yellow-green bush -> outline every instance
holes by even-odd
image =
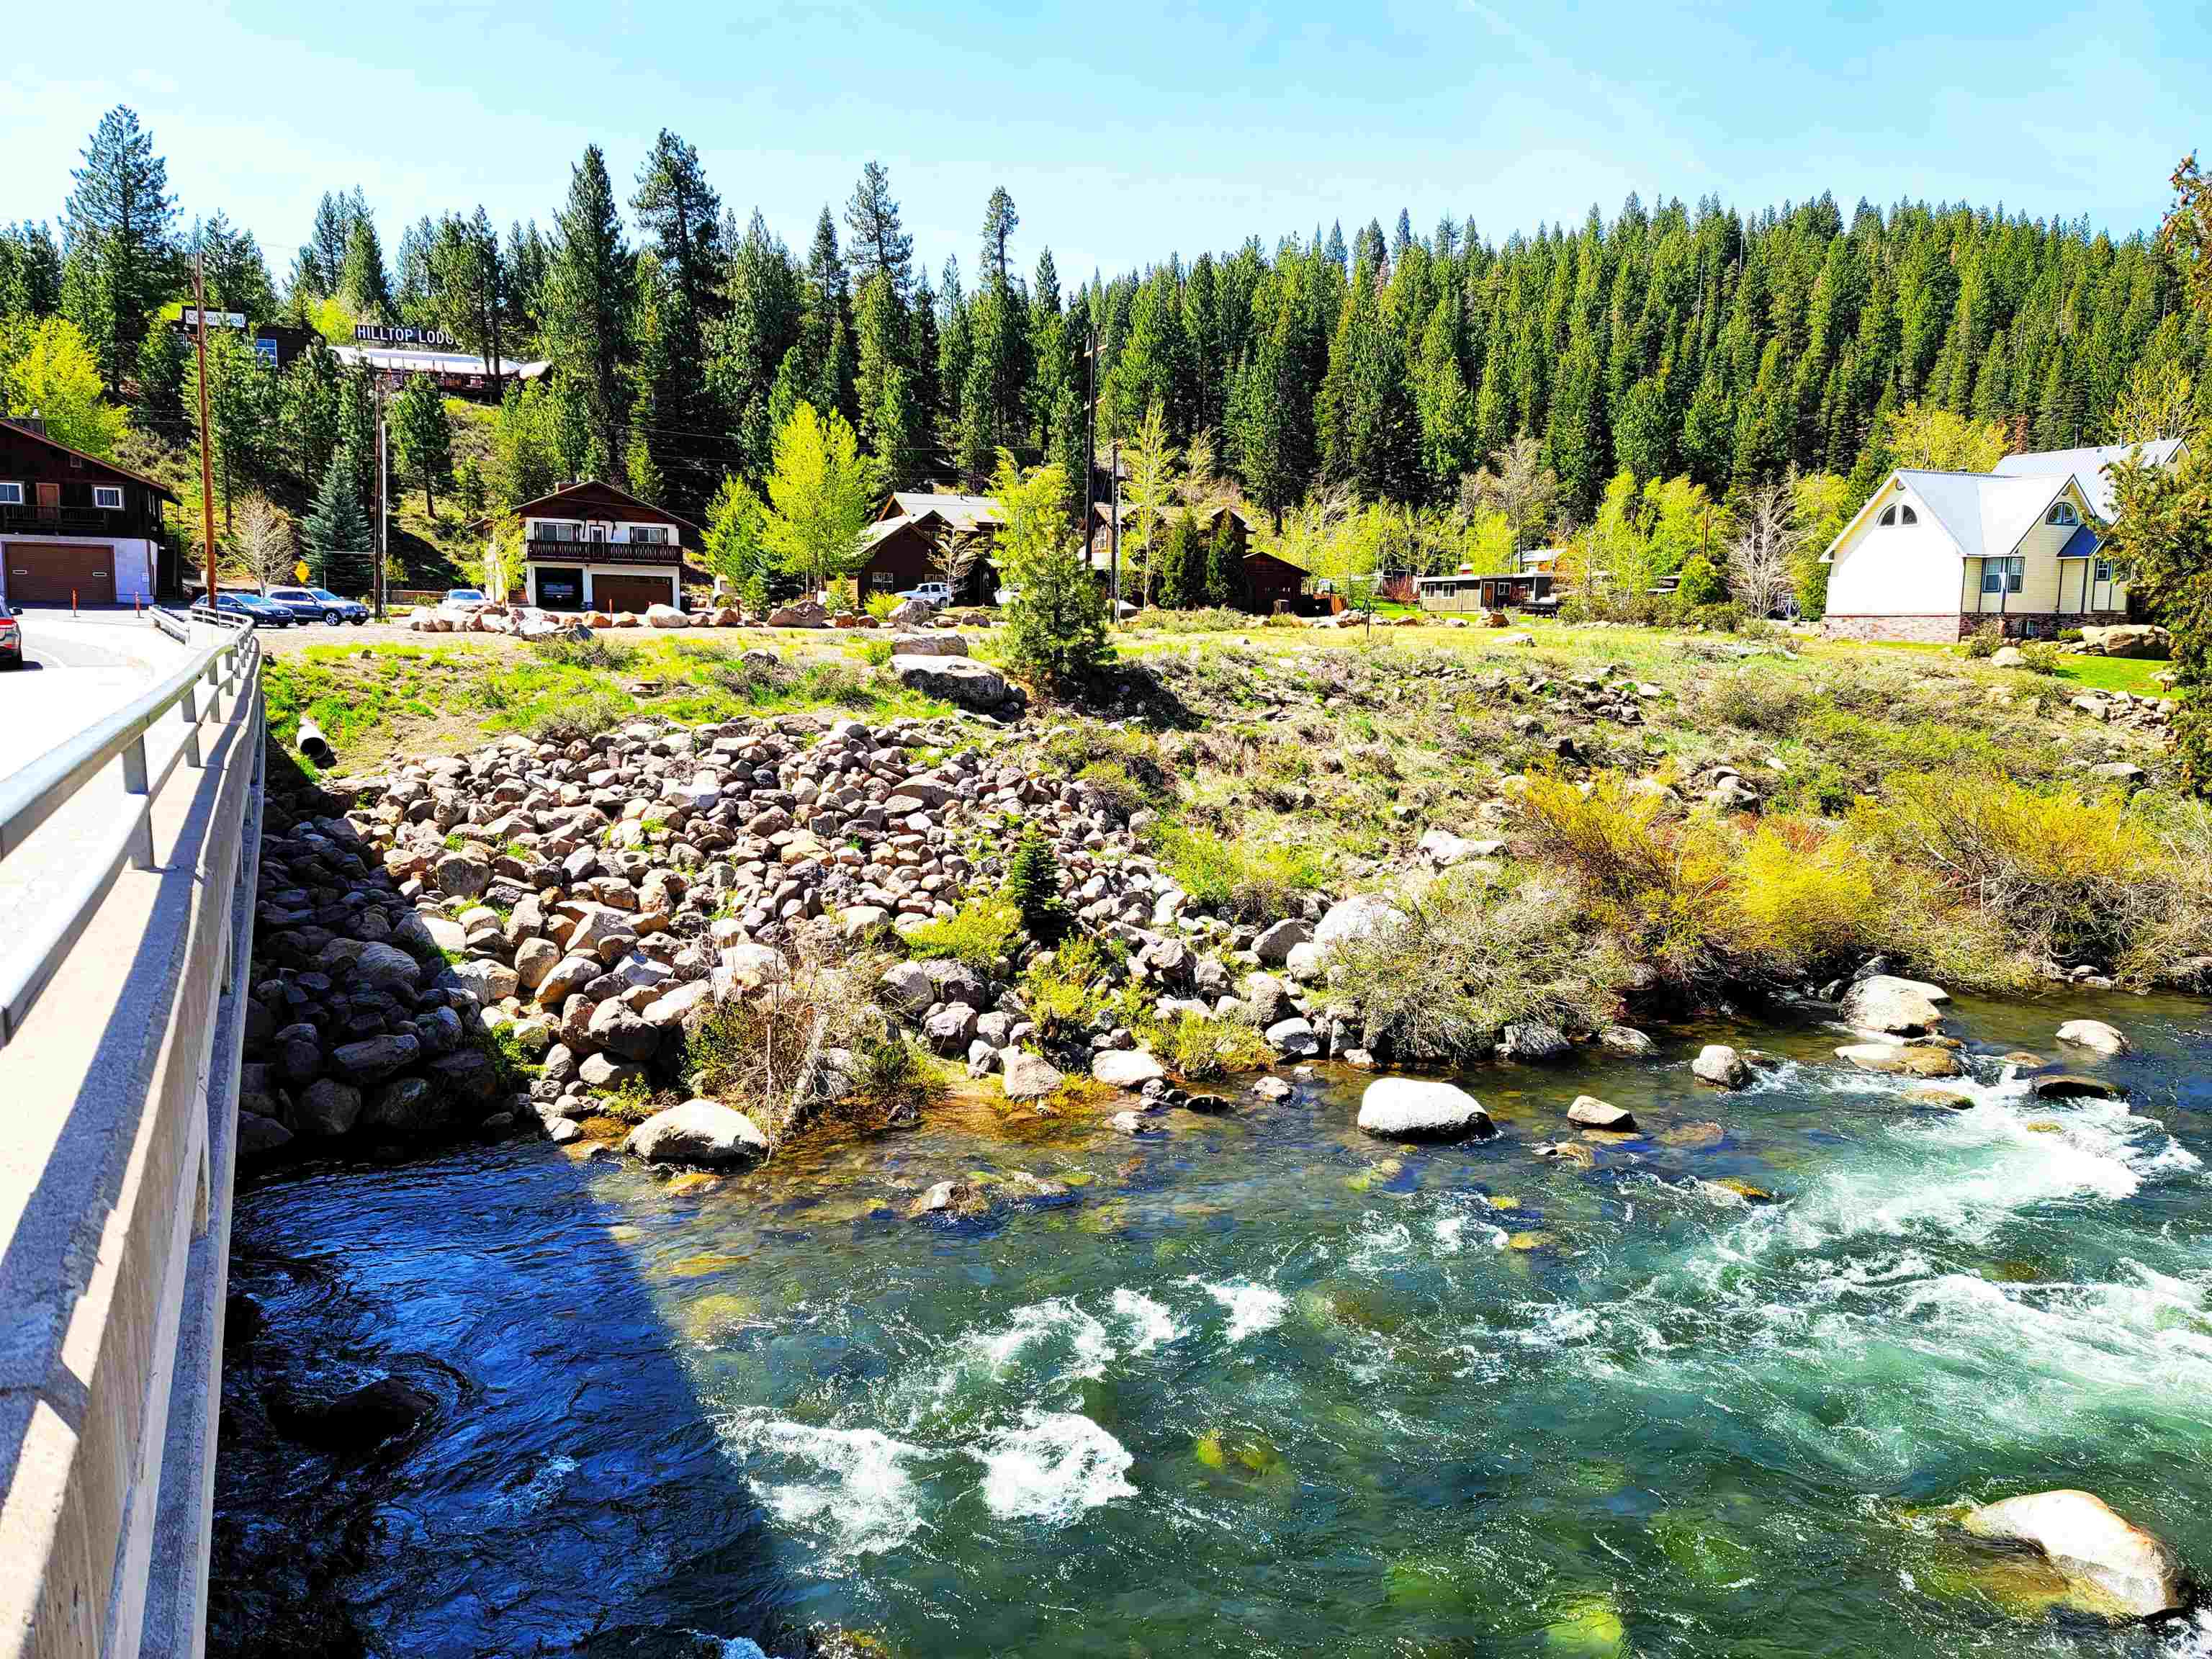
[[[1206,1081],[1235,1073],[1261,1069],[1272,1062],[1273,1054],[1263,1035],[1250,1024],[1225,1021],[1186,1011],[1171,1021],[1151,1021],[1142,1027],[1149,1048],[1167,1070],[1187,1082]]]
[[[1878,902],[1873,864],[1848,839],[1801,821],[1778,820],[1760,823],[1735,853],[1717,918],[1717,940],[1729,958],[1786,975],[1804,973],[1823,964],[1837,963],[1862,944]]]
[[[1321,888],[1326,875],[1319,854],[1306,847],[1274,845],[1249,850],[1241,843],[1206,830],[1164,823],[1157,828],[1152,841],[1165,868],[1199,908],[1252,922],[1270,921],[1286,914],[1299,894]]]
[[[908,950],[916,958],[955,958],[988,975],[996,971],[998,963],[1018,951],[1024,933],[1019,908],[1004,898],[994,896],[969,899],[951,917],[933,921],[913,930],[907,937]]]
[[[1592,779],[1588,793],[1555,775],[1533,777],[1522,798],[1522,818],[1538,854],[1564,865],[1579,879],[1589,913],[1665,976],[1684,981],[1698,978],[1716,965],[1715,929],[1732,849],[1729,831],[1717,823],[1672,822],[1666,798],[1656,791],[1639,791],[1619,773],[1605,772]]]

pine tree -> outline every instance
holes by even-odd
[[[1157,579],[1153,585],[1158,604],[1166,609],[1194,609],[1208,603],[1206,552],[1194,517],[1187,508],[1174,520],[1158,557]]]
[[[872,159],[866,163],[845,210],[854,286],[862,291],[878,271],[887,276],[893,296],[904,305],[913,289],[912,238],[902,231],[898,203],[890,195],[887,169]]]
[[[64,310],[94,349],[102,381],[112,391],[134,364],[149,316],[177,287],[173,227],[177,211],[168,192],[166,165],[133,112],[120,105],[104,114],[82,153],[83,165],[72,172],[73,188],[63,218],[65,255],[62,298]]]
[[[862,287],[858,308],[859,349],[854,393],[860,408],[860,434],[866,447],[882,462],[888,489],[905,489],[921,480],[924,464],[924,428],[921,413],[914,398],[911,377],[904,365],[911,331],[889,271],[878,269]]]
[[[1007,617],[1008,653],[1012,662],[1062,689],[1089,680],[1109,662],[1114,653],[1106,635],[1105,603],[1066,516],[1067,483],[1056,467],[1048,465],[1024,473],[1008,452],[1001,452],[990,484],[1003,520],[997,543],[998,563],[1018,592]]]
[[[1034,825],[1024,830],[1009,862],[1005,890],[1006,898],[1020,913],[1024,928],[1036,939],[1047,944],[1059,938],[1066,927],[1066,910],[1059,893],[1056,860],[1048,842]]]
[[[1243,563],[1237,554],[1233,515],[1225,510],[1218,516],[1206,555],[1206,601],[1212,606],[1243,609],[1248,597]]]
[[[426,514],[435,516],[434,488],[450,475],[452,467],[452,428],[443,398],[434,381],[425,374],[410,375],[392,403],[392,424],[404,473],[411,474],[423,490]]]
[[[626,413],[623,376],[630,341],[629,325],[634,291],[634,269],[601,151],[593,144],[574,169],[567,202],[558,219],[555,249],[546,280],[544,344],[566,396],[574,401],[586,444],[582,460],[593,476],[605,477],[623,448],[620,431]]]
[[[333,457],[306,517],[300,524],[301,540],[317,582],[324,586],[362,586],[368,574],[371,529],[342,456]]]
[[[345,250],[336,293],[358,317],[372,322],[391,321],[393,313],[392,298],[380,240],[373,219],[362,204],[357,202],[348,229]]]

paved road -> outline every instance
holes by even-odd
[[[73,617],[66,611],[33,610],[19,612],[25,644],[25,664],[20,670],[0,673],[0,776],[5,776],[72,734],[112,712],[153,682],[157,664],[173,659],[181,663],[183,652],[147,618],[123,611],[88,613]]]

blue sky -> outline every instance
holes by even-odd
[[[1628,0],[1559,5],[1273,3],[1239,10],[1137,1],[997,9],[966,3],[670,4],[385,5],[370,9],[234,0],[220,13],[124,1],[24,8],[0,75],[9,113],[0,218],[58,217],[77,152],[102,109],[125,101],[154,132],[185,214],[223,209],[258,234],[280,279],[324,188],[364,187],[391,248],[406,219],[483,201],[496,221],[551,217],[585,143],[599,142],[624,196],[656,130],[667,125],[696,144],[722,196],[802,247],[824,200],[840,210],[864,160],[881,159],[932,271],[952,252],[971,272],[984,200],[1004,183],[1022,215],[1015,248],[1025,269],[1048,242],[1065,280],[1328,224],[1471,216],[1492,237],[1598,207],[1711,192],[1746,210],[1832,189],[1847,213],[1856,198],[1964,200],[2090,220],[2118,234],[2154,224],[2174,160],[2211,137],[2212,31],[2200,6],[2106,4],[2075,11],[1980,3],[1707,7]]]

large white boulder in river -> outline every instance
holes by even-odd
[[[1940,1005],[1949,1000],[1948,992],[1932,983],[1887,975],[1874,975],[1852,985],[1843,998],[1842,1012],[1845,1023],[1858,1030],[1887,1035],[1918,1035],[1934,1030],[1944,1018]]]
[[[651,1116],[632,1131],[625,1142],[625,1150],[649,1163],[720,1166],[749,1160],[767,1152],[769,1144],[764,1134],[746,1114],[704,1098],[694,1098]]]
[[[1977,1537],[2036,1547],[2070,1581],[2090,1592],[2083,1600],[2096,1610],[2119,1618],[2148,1619],[2185,1606],[2185,1576],[2179,1559],[2167,1545],[2124,1518],[2090,1492],[2062,1489],[2022,1496],[1973,1509],[1964,1517],[1965,1530]]]
[[[1439,1081],[1393,1077],[1379,1079],[1369,1085],[1363,1096],[1357,1120],[1361,1131],[1384,1139],[1418,1140],[1455,1140],[1486,1137],[1495,1132],[1486,1111],[1475,1098],[1454,1085]]]
[[[1748,1064],[1734,1047],[1720,1044],[1706,1044],[1692,1063],[1692,1074],[1699,1080],[1716,1086],[1732,1090],[1743,1087],[1750,1079],[1751,1071]]]
[[[2059,1042],[2089,1049],[2099,1054],[2111,1055],[2128,1052],[2130,1046],[2126,1038],[2118,1029],[2104,1022],[2092,1019],[2078,1019],[2066,1022],[2058,1028],[2056,1035]]]
[[[1101,1050],[1093,1057],[1092,1072],[1095,1080],[1119,1088],[1134,1090],[1148,1082],[1164,1078],[1165,1073],[1159,1061],[1148,1053],[1136,1049]]]

